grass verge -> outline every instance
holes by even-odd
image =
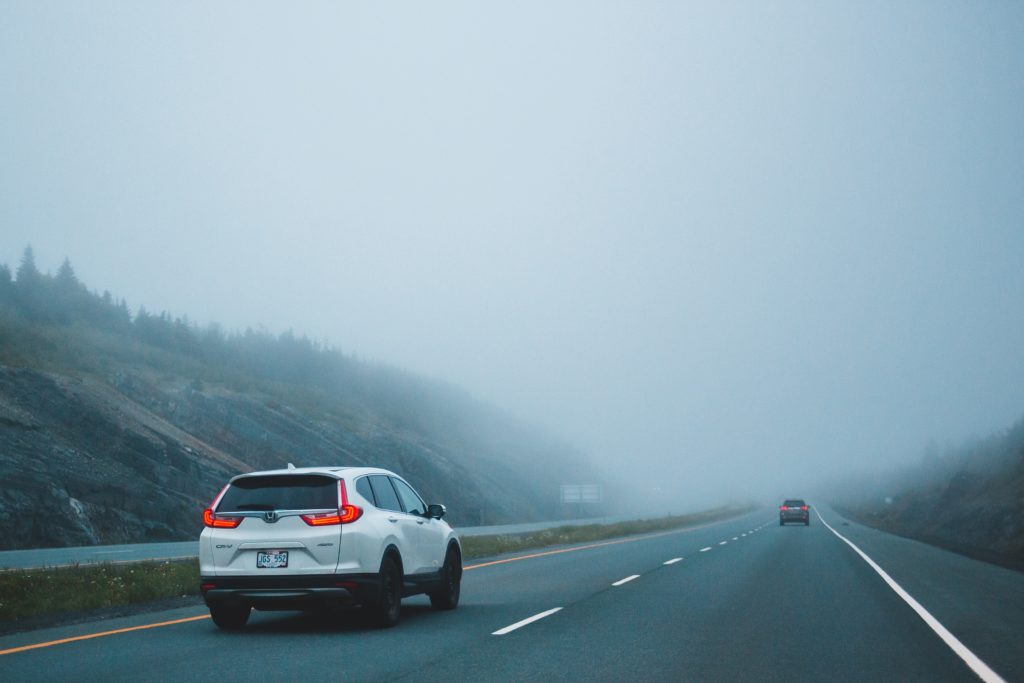
[[[188,560],[91,565],[23,570],[11,570],[0,572],[0,623],[55,613],[81,612],[151,602],[164,599],[199,594],[198,560]]]
[[[199,594],[199,575],[197,559],[74,566],[68,567],[0,571],[0,631],[36,627],[28,623],[52,615],[106,610]],[[609,524],[566,526],[536,532],[468,537],[462,539],[465,560],[554,546],[576,544],[710,523],[745,513],[752,508],[720,508],[704,512]],[[21,628],[14,622],[26,622]]]

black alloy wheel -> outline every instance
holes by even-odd
[[[402,591],[402,573],[398,564],[392,556],[388,555],[382,560],[379,581],[379,590],[375,600],[368,606],[371,618],[374,624],[382,628],[388,628],[397,625],[400,615]]]
[[[442,571],[442,585],[440,589],[428,595],[433,608],[439,610],[451,610],[456,608],[458,604],[461,590],[462,566],[460,553],[451,545],[447,551]]]

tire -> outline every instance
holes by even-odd
[[[400,564],[390,555],[386,555],[382,561],[379,576],[379,588],[376,594],[366,606],[371,622],[381,628],[389,628],[397,625],[400,616],[403,578]]]
[[[784,521],[780,519],[779,526],[784,526]]]
[[[248,620],[252,609],[247,605],[243,606],[231,605],[210,606],[210,611],[213,622],[220,628],[224,630],[239,630],[244,627]]]
[[[809,526],[810,522],[809,523],[809,519],[805,521],[805,526]]]
[[[456,608],[460,597],[462,572],[461,555],[454,546],[450,546],[446,554],[442,571],[442,587],[436,591],[428,594],[432,607],[436,610],[452,610]]]

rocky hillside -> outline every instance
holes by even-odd
[[[867,494],[846,494],[844,502],[845,510],[860,521],[884,530],[914,538],[988,561],[1024,569],[1024,418],[1004,433],[940,453],[933,448],[917,467],[872,483]]]
[[[16,280],[0,266],[0,515],[0,549],[193,539],[201,529],[201,512],[229,477],[241,472],[286,465],[376,465],[395,470],[413,481],[429,501],[447,504],[453,522],[468,525],[559,518],[558,483],[594,480],[595,475],[574,450],[521,424],[451,386],[361,362],[288,333],[279,337],[254,333],[227,335],[214,328],[202,330],[166,315],[129,314],[125,303],[85,291],[67,264],[56,277],[40,274],[23,262]]]

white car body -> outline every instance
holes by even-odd
[[[200,538],[200,570],[203,595],[218,625],[228,628],[242,626],[251,609],[290,609],[354,601],[384,610],[378,603],[388,574],[397,571],[399,597],[426,592],[438,608],[451,609],[457,604],[461,569],[461,547],[457,533],[443,520],[444,506],[427,506],[406,480],[385,469],[362,467],[290,468],[250,473],[233,478],[204,514],[205,527]],[[396,614],[379,620],[390,626],[397,620],[397,608],[387,607]]]

